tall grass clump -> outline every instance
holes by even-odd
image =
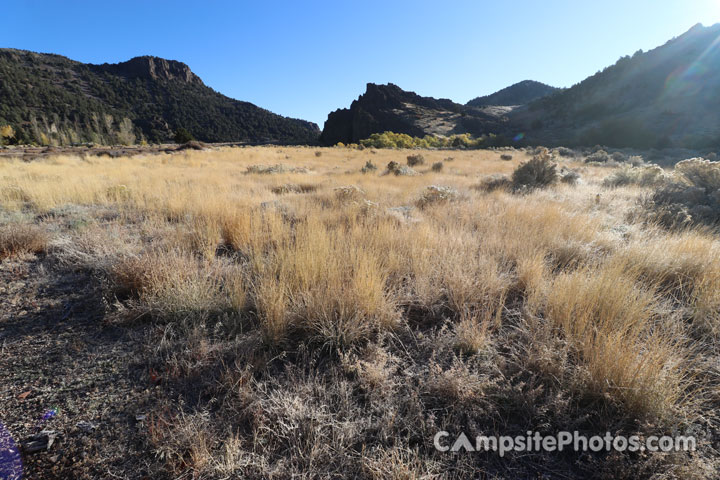
[[[164,322],[173,322],[186,327],[200,325],[209,320],[217,320],[227,315],[237,314],[245,305],[245,290],[240,272],[227,269],[218,261],[201,259],[182,251],[157,251],[122,259],[110,267],[110,276],[116,287],[116,294],[123,298],[130,298],[126,305],[129,309],[129,313],[137,318],[148,316],[153,319]]]
[[[17,223],[12,223],[0,226],[0,261],[13,256],[29,253],[36,254],[45,252],[48,246],[49,237],[46,231],[37,226]]]
[[[557,275],[547,296],[546,313],[549,320],[560,329],[578,353],[588,373],[588,389],[600,395],[608,395],[623,404],[629,413],[637,417],[668,418],[680,408],[684,389],[684,356],[677,344],[669,335],[655,328],[653,320],[658,307],[655,292],[638,285],[631,267],[618,263],[602,267],[590,267]]]

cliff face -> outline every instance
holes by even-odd
[[[104,64],[100,66],[100,69],[113,74],[125,76],[131,78],[140,78],[158,81],[177,81],[192,84],[203,85],[202,80],[196,75],[191,70],[187,65],[181,62],[150,56],[139,56],[128,61],[116,64]]]
[[[333,145],[339,142],[348,143],[355,143],[375,133],[390,131],[421,137],[429,134],[444,135],[467,133],[478,135],[504,131],[506,110],[496,109],[491,111],[464,106],[445,99],[437,99],[430,97],[423,97],[413,92],[406,91],[393,84],[379,85],[369,83],[366,92],[351,104],[350,108],[337,110],[329,114],[320,139],[324,145]]]
[[[163,142],[171,139],[174,131],[181,127],[186,129],[199,140],[211,142],[288,143],[315,143],[320,133],[319,128],[313,123],[283,117],[251,104],[226,97],[208,87],[183,63],[151,56],[137,57],[123,63],[95,65],[80,63],[61,56],[0,48],[0,125],[10,125],[18,133],[12,141],[20,143],[63,144],[90,142],[101,144],[133,143],[138,141]]]

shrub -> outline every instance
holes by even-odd
[[[442,160],[445,162],[451,162],[455,159],[452,157],[447,157]]]
[[[556,169],[556,164],[552,162],[549,154],[545,151],[536,156],[532,159],[523,163],[515,169],[512,175],[512,182],[514,190],[530,190],[540,188],[544,188],[554,183],[558,180],[558,173]]]
[[[279,195],[293,193],[308,193],[313,192],[317,190],[317,185],[307,184],[302,184],[289,183],[281,185],[270,188],[272,192]]]
[[[432,135],[427,135],[421,138],[417,137],[412,137],[406,134],[401,134],[387,131],[385,132],[372,134],[369,138],[361,140],[359,143],[361,147],[380,148],[478,148],[484,145],[487,139],[484,137],[478,138],[474,138],[468,134],[454,135],[447,137],[443,137]]]
[[[181,127],[176,130],[174,137],[175,143],[182,144],[195,140],[195,138],[191,135],[189,131],[182,127]]]
[[[246,173],[253,174],[255,173],[260,174],[267,174],[284,173],[287,169],[284,165],[280,164],[275,165],[251,165],[246,168]]]
[[[608,163],[611,159],[610,155],[604,150],[600,149],[588,156],[585,161],[587,163]]]
[[[576,185],[580,180],[580,176],[578,172],[574,170],[567,170],[563,169],[560,173],[560,182],[570,185]]]
[[[576,156],[576,152],[573,150],[569,148],[565,147],[559,147],[555,149],[555,150],[559,156],[567,158],[573,158]]]
[[[644,167],[627,167],[616,170],[614,173],[604,179],[602,185],[609,188],[614,188],[631,185],[635,185],[647,187],[657,185],[665,181],[666,176],[664,170],[656,165]]]
[[[276,174],[289,172],[290,173],[308,173],[309,169],[305,167],[290,167],[282,164],[268,165],[251,165],[246,168],[246,174]]]
[[[433,162],[431,169],[435,172],[441,172],[444,166],[443,162],[436,162],[434,164]]]
[[[479,184],[473,188],[481,191],[490,192],[497,190],[508,190],[512,188],[512,181],[507,175],[499,174],[495,174],[486,177],[481,180],[480,184]]]
[[[641,166],[644,164],[644,160],[642,156],[636,155],[632,156],[631,156],[627,159],[627,163],[631,165],[636,167]]]
[[[204,143],[193,140],[189,140],[191,141],[186,142],[177,149],[180,150],[204,150],[206,149],[206,145]]]
[[[387,166],[387,173],[391,173],[398,176],[412,176],[417,175],[417,172],[411,168],[400,164],[394,161],[390,161]]]
[[[459,198],[459,193],[453,187],[435,185],[431,185],[425,189],[417,203],[418,207],[423,208],[432,204],[444,203],[456,200]]]
[[[321,157],[322,155],[322,151],[316,151],[315,154],[316,157]]]
[[[612,160],[619,163],[625,162],[627,160],[627,156],[621,152],[614,152],[611,156]]]
[[[649,198],[645,200],[644,206],[648,211],[647,215],[649,219],[667,227],[685,227],[692,224],[702,224],[716,226],[720,225],[720,162],[713,162],[699,158],[694,158],[679,162],[675,168],[675,177],[673,181],[667,181],[660,184]]]
[[[423,156],[424,155],[418,154],[414,155],[411,155],[407,156],[407,165],[411,167],[413,167],[418,165],[422,165],[426,162]]]
[[[513,158],[513,156],[509,154],[503,154],[500,156],[501,160],[507,161],[511,161]]]
[[[342,202],[351,201],[358,201],[362,199],[365,194],[365,192],[356,185],[349,185],[347,186],[341,186],[334,189],[336,198]]]
[[[42,253],[47,249],[48,239],[47,233],[43,230],[36,226],[32,225],[11,224],[5,225],[0,229],[0,260],[13,256],[25,253]]]
[[[368,160],[364,166],[362,167],[361,171],[363,174],[378,170],[376,165],[371,162],[373,161]]]

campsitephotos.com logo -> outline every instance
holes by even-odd
[[[463,432],[453,438],[448,431],[440,431],[433,437],[433,442],[436,449],[441,452],[495,452],[501,457],[510,452],[553,452],[557,451],[596,452],[609,451],[626,452],[640,452],[644,451],[655,452],[695,451],[697,443],[695,436],[649,436],[645,437],[614,435],[607,431],[604,435],[587,436],[576,432],[561,431],[554,435],[544,435],[539,432],[528,431],[526,435],[512,436],[492,436],[478,435],[474,437],[469,437]]]

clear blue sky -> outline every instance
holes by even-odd
[[[462,103],[527,78],[558,86],[569,86],[615,62],[620,56],[653,48],[699,23],[709,25],[720,21],[720,0],[578,0],[430,1],[422,0],[242,1],[126,0],[113,2],[64,0],[50,1],[16,0],[4,2],[0,24],[0,46],[61,54],[81,62],[114,63],[140,55],[152,55],[183,61],[211,87],[233,98],[249,101],[275,112],[323,124],[329,111],[346,106],[364,91],[366,82],[393,83],[423,95],[448,98]]]

